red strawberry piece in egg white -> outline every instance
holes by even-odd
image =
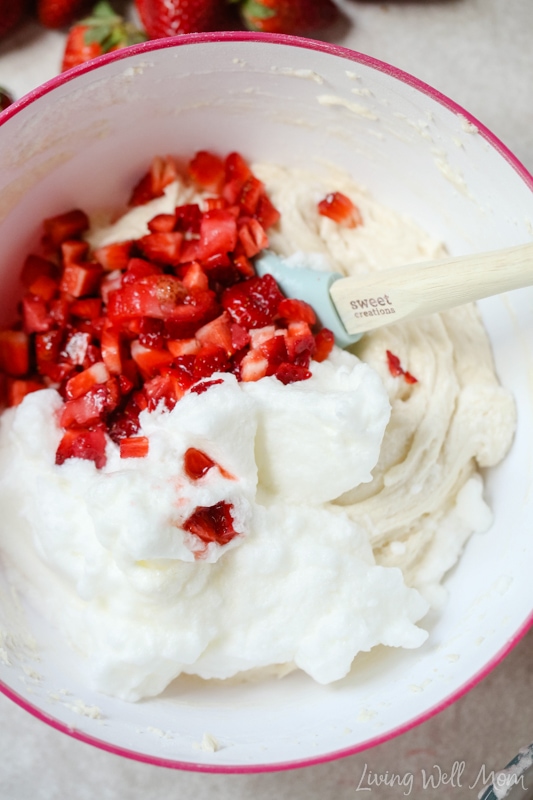
[[[143,458],[149,453],[149,439],[145,436],[136,436],[134,437],[126,437],[120,440],[119,446],[120,448],[120,458]]]
[[[363,221],[361,213],[357,206],[347,196],[340,192],[331,192],[318,203],[318,211],[320,215],[327,217],[343,227],[354,228],[362,224]]]
[[[195,535],[202,541],[207,544],[214,542],[220,545],[228,544],[237,534],[233,526],[232,505],[223,501],[211,507],[198,507],[183,524],[183,528],[187,531]]]

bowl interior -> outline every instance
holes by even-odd
[[[122,207],[130,189],[156,153],[187,156],[204,147],[223,153],[238,149],[246,158],[326,171],[332,163],[369,188],[378,200],[414,218],[425,229],[443,240],[452,254],[510,246],[531,240],[533,228],[533,181],[492,136],[459,108],[415,80],[356,53],[306,40],[230,34],[197,36],[137,46],[130,54],[118,53],[49,84],[17,104],[0,125],[0,231],[3,247],[0,322],[10,323],[19,291],[17,266],[37,242],[42,219],[71,208]],[[487,494],[496,516],[490,532],[474,536],[447,581],[451,597],[443,612],[429,620],[431,635],[421,650],[402,652],[380,648],[358,657],[348,678],[323,688],[301,674],[259,683],[206,683],[192,678],[180,679],[159,698],[132,705],[88,691],[82,662],[40,618],[36,610],[22,607],[18,595],[0,572],[0,678],[4,692],[42,718],[77,737],[133,757],[171,766],[209,770],[252,770],[295,766],[363,749],[400,732],[450,702],[497,662],[530,623],[533,593],[529,564],[533,555],[531,485],[533,420],[530,386],[533,290],[522,290],[481,303],[501,381],[514,392],[518,408],[518,430],[513,449],[505,462],[487,476]]]

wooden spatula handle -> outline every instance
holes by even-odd
[[[386,270],[362,276],[343,278],[335,282],[330,288],[331,297],[347,331],[352,334],[368,331],[399,320],[412,318],[440,311],[507,291],[533,284],[533,242],[507,249],[420,263]]]

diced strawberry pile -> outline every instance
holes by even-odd
[[[272,276],[257,277],[251,260],[268,244],[267,230],[280,218],[260,182],[237,152],[224,159],[202,150],[188,164],[188,179],[208,196],[199,204],[185,204],[168,214],[158,214],[148,223],[149,233],[136,240],[107,245],[92,251],[83,237],[90,223],[84,211],[76,209],[44,221],[43,253],[28,255],[21,275],[25,290],[21,303],[21,317],[11,329],[0,331],[0,366],[6,377],[6,404],[18,405],[27,393],[51,386],[57,388],[63,399],[59,420],[64,432],[55,457],[58,465],[72,457],[90,459],[101,469],[106,460],[105,449],[107,436],[119,444],[121,458],[142,457],[148,452],[148,440],[138,435],[140,411],[162,405],[170,410],[187,391],[202,392],[219,381],[212,373],[227,372],[246,382],[272,375],[285,384],[310,378],[310,359],[325,360],[333,345],[333,334],[326,329],[319,329],[313,309],[303,301],[284,297]],[[165,187],[179,175],[172,158],[156,158],[133,191],[129,205],[142,205],[163,194]],[[228,528],[227,509],[222,507],[190,521],[191,529]]]

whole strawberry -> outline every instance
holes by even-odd
[[[146,36],[133,25],[125,21],[123,17],[115,13],[113,9],[106,0],[101,0],[94,8],[91,15],[73,26],[69,32],[65,46],[61,70],[64,71],[105,53],[126,47],[145,40]]]
[[[80,18],[87,11],[91,4],[90,0],[37,0],[37,16],[43,26],[53,29],[57,29],[66,27],[72,24],[75,20]]]
[[[0,38],[6,34],[20,22],[26,10],[26,0],[0,0]]]
[[[338,16],[338,7],[330,0],[242,0],[239,7],[242,20],[248,29],[261,32],[303,35],[325,27],[335,21]]]
[[[225,24],[224,19],[227,9],[225,0],[135,0],[135,4],[142,23],[150,39],[162,38],[182,34],[218,30]]]

